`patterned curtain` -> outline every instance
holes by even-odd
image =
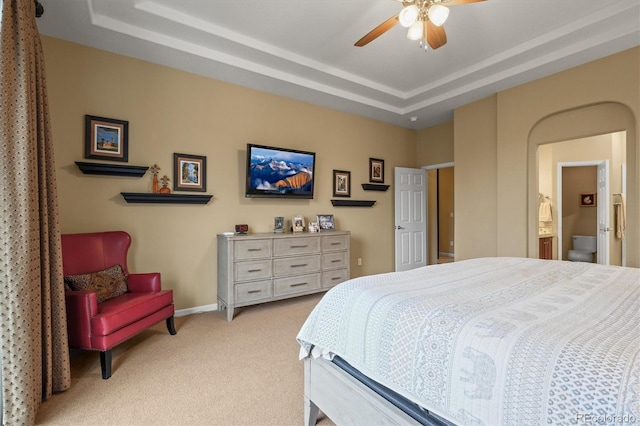
[[[0,278],[0,352],[2,372],[2,423],[6,425],[34,425],[37,410],[42,400],[51,396],[52,392],[66,390],[70,385],[69,354],[67,340],[61,249],[53,147],[49,118],[42,47],[36,24],[34,1],[20,0],[2,0],[2,18],[0,29]]]

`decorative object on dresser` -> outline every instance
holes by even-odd
[[[284,231],[284,217],[280,216],[276,216],[275,218],[274,216],[274,232],[279,233],[285,232]]]
[[[294,215],[292,219],[292,231],[295,232],[304,232],[305,228],[305,220],[303,216],[301,215]]]
[[[248,225],[246,224],[236,224],[235,227],[235,233],[241,235],[247,234],[248,232]]]
[[[206,192],[206,157],[197,155],[174,153],[174,191],[193,191]]]
[[[320,230],[319,223],[317,222],[310,222],[308,226],[308,231],[311,233],[319,232]]]
[[[334,230],[335,228],[333,215],[328,214],[326,215],[317,215],[317,220],[319,227],[320,231]]]
[[[126,121],[95,116],[85,115],[85,158],[90,158],[114,161],[128,162],[128,122]]]
[[[235,308],[325,291],[350,278],[350,234],[347,230],[313,234],[305,233],[289,234],[259,233],[242,236],[217,235],[217,290],[218,310],[227,310],[227,320],[232,321]]]
[[[369,158],[369,181],[376,183],[384,183],[384,160],[380,159],[373,158]]]
[[[350,177],[351,173],[348,171],[337,170],[333,170],[333,196],[338,197],[351,197],[351,182]]]

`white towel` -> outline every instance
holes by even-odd
[[[626,218],[625,209],[624,196],[620,194],[620,201],[615,203],[614,202],[615,218],[615,230],[617,239],[624,239],[625,236],[624,233],[626,226]]]
[[[542,202],[539,206],[539,221],[544,222],[552,222],[552,212],[550,203],[546,202]]]

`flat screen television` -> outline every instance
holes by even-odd
[[[315,153],[290,149],[251,144],[247,144],[246,185],[245,197],[266,197],[312,199],[314,192],[314,182],[313,173],[315,165]]]

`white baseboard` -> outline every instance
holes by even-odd
[[[175,311],[174,316],[177,317],[200,313],[214,311],[218,310],[217,304],[206,305],[202,306],[179,310]]]

